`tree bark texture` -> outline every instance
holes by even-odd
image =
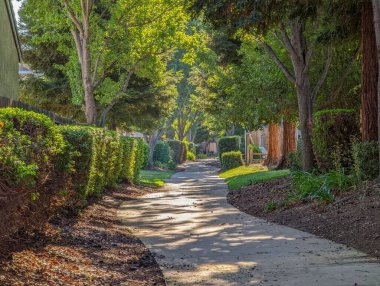
[[[297,148],[296,131],[296,127],[294,123],[290,122],[284,122],[283,125],[283,130],[282,151],[282,163],[279,165],[285,166],[283,167],[287,166],[288,162],[288,157],[290,153],[295,152],[296,152]]]
[[[362,141],[376,141],[378,138],[378,101],[377,97],[378,77],[378,64],[376,42],[376,38],[374,26],[373,10],[371,2],[368,0],[363,2],[361,18],[361,34],[362,56],[362,71],[361,86],[362,90],[361,99],[361,121]]]
[[[281,128],[279,124],[270,124],[269,127],[269,140],[268,153],[267,157],[265,161],[265,164],[269,166],[273,166],[277,167],[280,164],[282,156],[282,152],[281,143],[282,143]]]

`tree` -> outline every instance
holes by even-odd
[[[35,41],[54,42],[69,56],[69,62],[65,65],[64,70],[70,81],[74,95],[80,103],[84,98],[84,105],[87,123],[92,124],[97,123],[103,125],[109,112],[127,95],[130,82],[133,75],[159,82],[161,76],[166,69],[165,57],[172,49],[187,40],[184,31],[188,17],[185,12],[183,4],[181,0],[160,1],[146,0],[142,1],[132,0],[113,1],[105,0],[100,1],[86,0],[62,0],[58,1],[46,0],[29,0],[24,4],[24,8],[39,19],[33,29],[42,29],[45,33]]]
[[[362,65],[361,84],[362,88],[361,103],[362,108],[361,111],[362,137],[363,142],[364,141],[378,140],[378,111],[377,104],[378,106],[377,94],[378,66],[376,44],[376,40],[373,17],[373,11],[371,1],[367,1],[363,1],[361,17],[361,29],[362,55]]]
[[[314,159],[311,138],[312,114],[315,98],[324,82],[330,67],[333,53],[330,44],[325,49],[325,63],[323,69],[319,72],[320,76],[313,86],[310,80],[310,70],[312,66],[313,54],[319,39],[319,19],[322,12],[319,3],[315,3],[295,1],[231,1],[227,0],[215,1],[200,1],[195,1],[194,8],[198,11],[202,11],[205,15],[216,27],[227,26],[230,31],[235,32],[242,28],[248,33],[256,35],[257,39],[266,50],[289,81],[295,86],[297,97],[302,143],[302,161],[304,170],[310,170],[313,166]],[[273,30],[275,35],[286,51],[291,60],[292,72],[280,58],[278,53],[267,42],[264,35]]]

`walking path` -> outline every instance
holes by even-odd
[[[185,172],[175,174],[166,185],[166,191],[149,195],[124,203],[119,210],[118,215],[135,230],[135,234],[143,241],[156,257],[169,286],[174,285],[182,285],[207,286],[211,285],[236,286],[254,285],[309,286],[315,285],[332,286],[366,285],[371,286],[380,285],[380,263],[362,253],[338,244],[295,229],[270,223],[243,213],[228,204],[226,200],[227,188],[223,180],[218,177],[216,168],[211,165],[211,161],[189,163]]]

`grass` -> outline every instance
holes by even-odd
[[[142,170],[140,174],[139,182],[143,185],[147,185],[151,186],[162,187],[164,184],[165,180],[170,179],[170,177],[176,172],[172,171],[168,171],[148,170]]]
[[[252,165],[248,166],[243,166],[232,169],[224,172],[220,174],[220,177],[225,178],[229,189],[239,189],[243,187],[256,183],[270,180],[278,178],[284,177],[290,174],[290,171],[286,169],[284,170],[277,170],[269,171],[267,168],[260,165]]]

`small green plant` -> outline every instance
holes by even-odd
[[[196,157],[194,153],[190,151],[188,151],[187,154],[187,160],[194,161],[196,160]]]
[[[243,165],[243,161],[242,154],[240,151],[232,151],[230,152],[226,152],[222,154],[221,161],[222,169],[225,170],[229,170]]]
[[[374,141],[358,142],[357,140],[352,143],[352,150],[354,165],[354,169],[357,180],[361,182],[374,179],[378,176],[379,172],[379,148],[378,143]]]
[[[261,148],[260,150],[259,145],[255,144],[252,144],[252,142],[249,146],[250,150],[254,153],[262,153]],[[259,159],[262,157],[258,155],[254,155],[253,158],[254,159]]]
[[[202,153],[201,154],[197,154],[197,158],[200,159],[207,159],[207,155]]]
[[[273,211],[276,210],[277,206],[277,203],[274,201],[272,200],[268,202],[265,207],[265,212],[269,212],[268,213]]]

